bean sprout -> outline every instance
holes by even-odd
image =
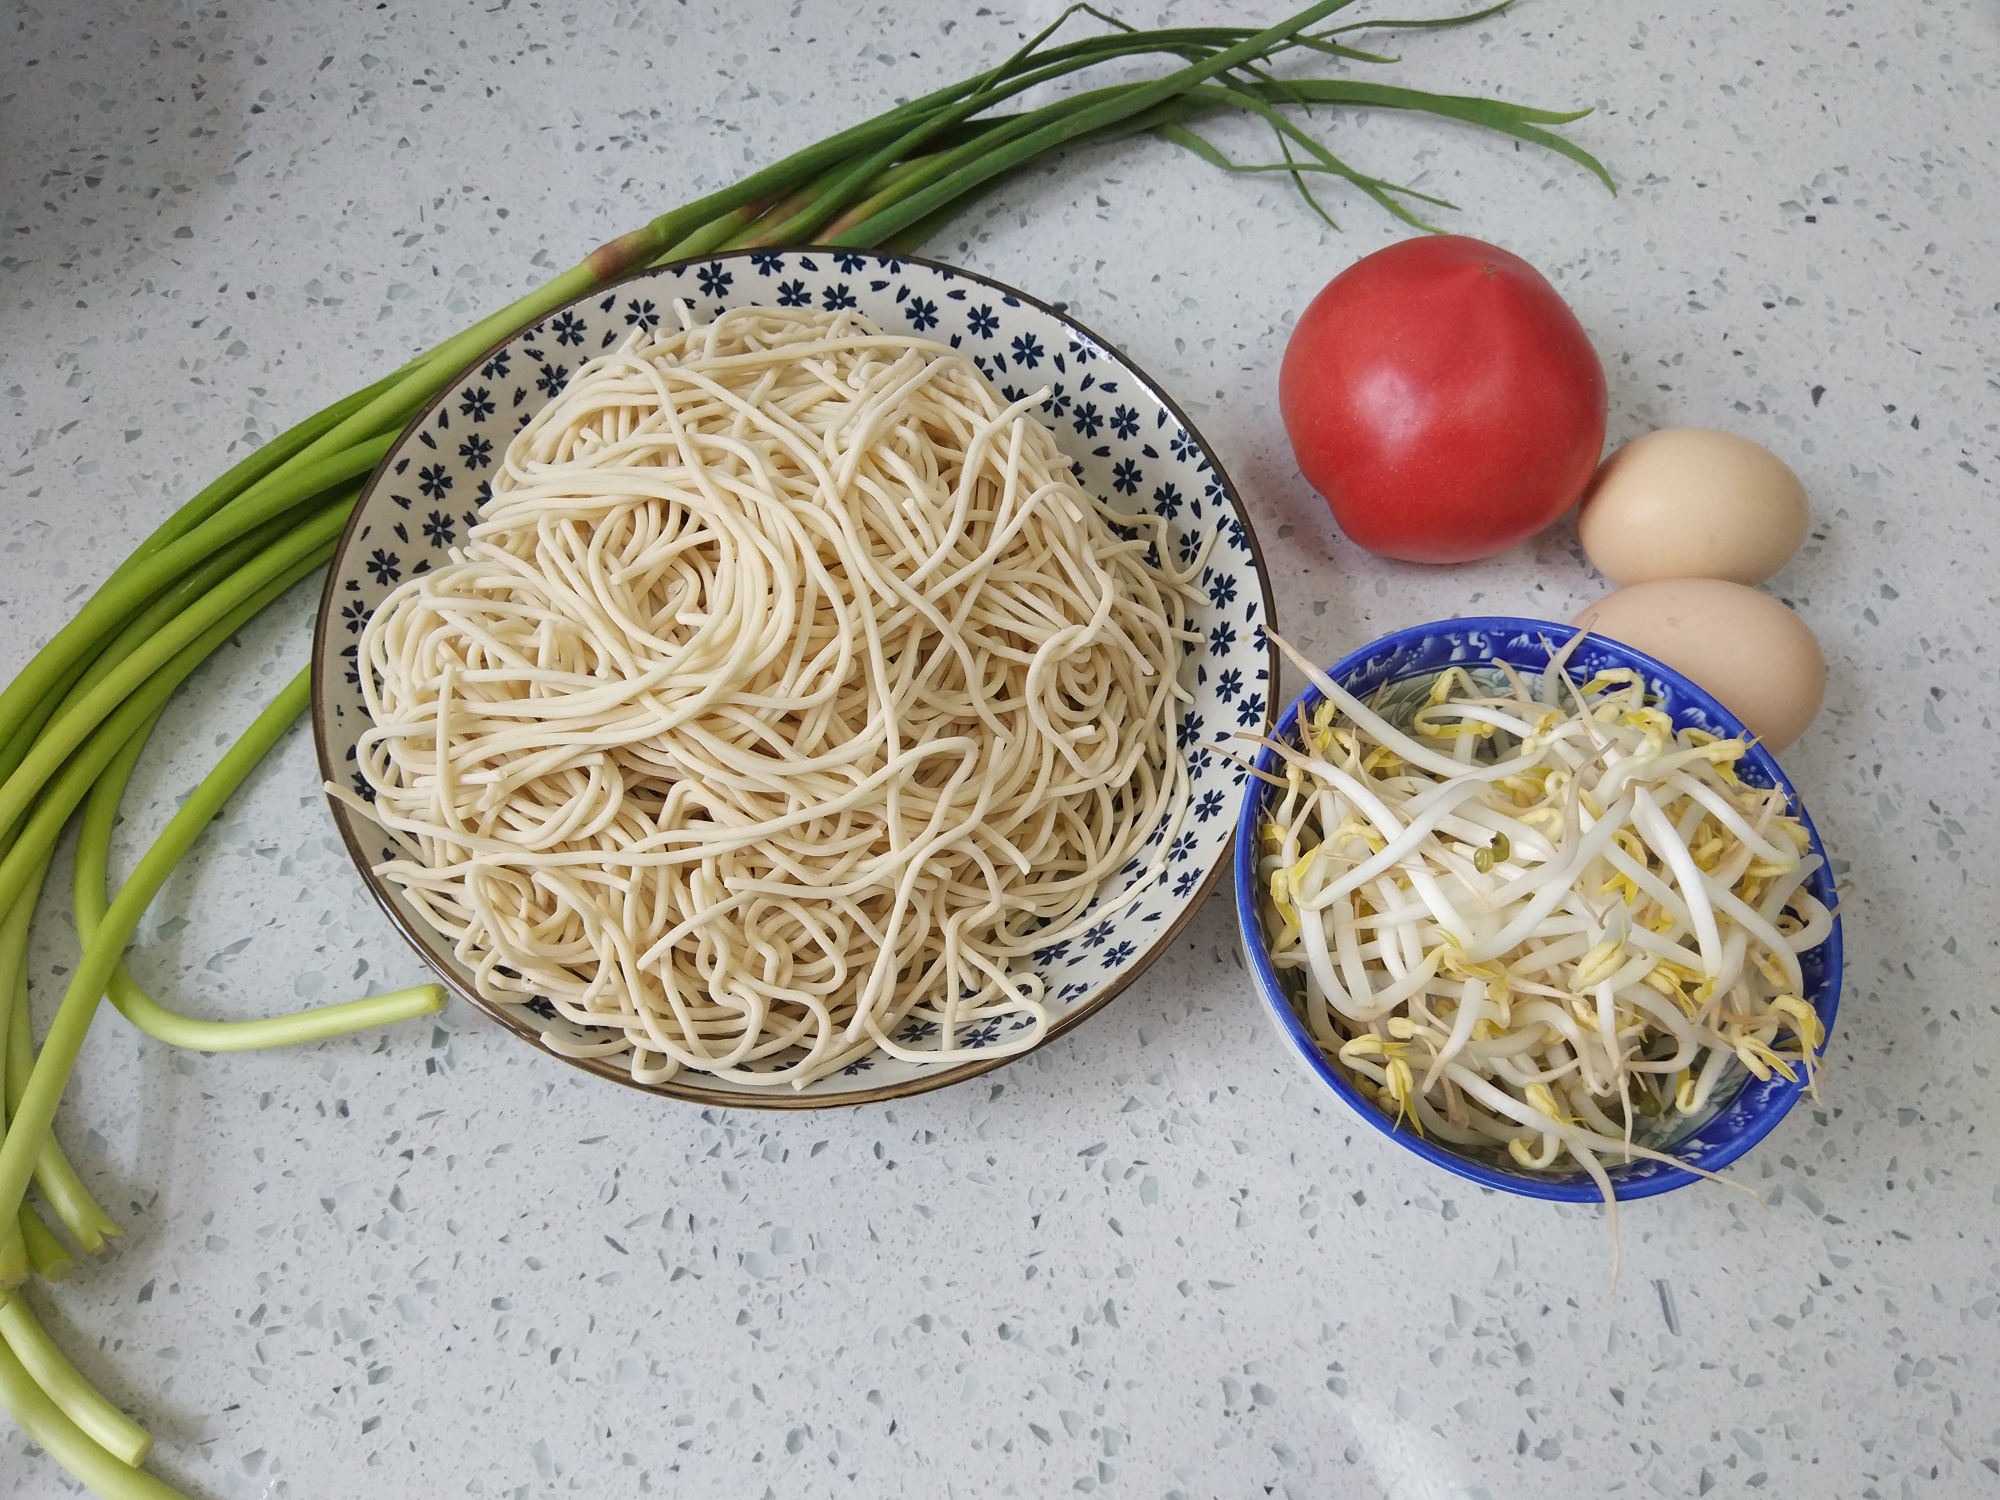
[[[1605,1160],[1642,1158],[1687,1166],[1651,1145],[1715,1104],[1739,1070],[1816,1084],[1824,1027],[1808,1000],[1798,955],[1829,936],[1833,914],[1804,888],[1821,863],[1782,792],[1747,785],[1735,773],[1747,743],[1674,727],[1633,669],[1607,669],[1577,687],[1557,659],[1538,682],[1512,666],[1452,668],[1361,702],[1272,634],[1326,696],[1299,720],[1297,745],[1265,740],[1279,758],[1283,784],[1257,828],[1260,905],[1271,959],[1312,1038],[1396,1124],[1533,1172],[1581,1166],[1617,1214]]]

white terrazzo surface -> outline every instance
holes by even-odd
[[[1055,1496],[1242,1497],[1975,1496],[2000,1488],[2000,1129],[1993,690],[2000,453],[2000,13],[1990,1],[1528,0],[1513,16],[1404,43],[1411,82],[1599,108],[1574,134],[1615,168],[1618,199],[1560,160],[1416,120],[1323,121],[1361,162],[1459,200],[1451,225],[1504,243],[1542,266],[1571,300],[1611,370],[1614,439],[1670,422],[1731,426],[1788,456],[1814,496],[1815,539],[1773,585],[1820,633],[1833,672],[1826,711],[1785,761],[1847,871],[1849,978],[1822,1107],[1799,1109],[1740,1169],[1765,1202],[1707,1184],[1629,1208],[1615,1295],[1602,1216],[1485,1194],[1420,1164],[1314,1091],[1272,1045],[1218,895],[1174,955],[1073,1038],[975,1084],[902,1104],[813,1117],[703,1114],[588,1081],[465,1014],[316,1049],[236,1057],[177,1056],[102,1017],[59,1128],[92,1185],[130,1228],[118,1253],[37,1302],[82,1366],[161,1435],[155,1469],[198,1496]],[[668,204],[993,57],[1056,7],[798,0],[188,5],[45,0],[0,9],[0,665],[11,671],[166,509],[258,441]],[[931,249],[1073,307],[1188,402],[1249,498],[1277,574],[1281,622],[1326,660],[1382,630],[1468,609],[1565,617],[1599,591],[1566,526],[1489,564],[1432,572],[1375,561],[1342,542],[1290,464],[1272,399],[1287,322],[1326,278],[1400,231],[1351,200],[1334,235],[1269,180],[1228,179],[1150,141],[1088,153],[1013,183]],[[332,840],[300,733],[217,827],[148,917],[134,967],[206,1014],[238,1015],[420,978]],[[302,657],[312,594],[300,589],[177,706],[133,802],[137,837]],[[70,1484],[11,1428],[0,1436],[0,1496],[61,1496]],[[43,1008],[74,955],[65,917],[45,910],[33,964]],[[1279,10],[1140,3],[1135,22]]]

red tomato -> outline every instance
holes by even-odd
[[[1577,500],[1598,464],[1606,429],[1607,391],[1601,364],[1576,317],[1544,277],[1518,256],[1466,236],[1433,236],[1398,242],[1355,263],[1325,287],[1301,316],[1286,349],[1279,381],[1280,411],[1302,473],[1327,500],[1338,523],[1353,541],[1378,554],[1416,562],[1452,563],[1492,556],[1543,529]]]

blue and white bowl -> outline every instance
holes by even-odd
[[[1373,1126],[1411,1151],[1454,1174],[1502,1191],[1556,1201],[1601,1202],[1600,1190],[1581,1169],[1566,1173],[1525,1171],[1498,1156],[1479,1158],[1402,1128],[1358,1092],[1347,1073],[1322,1052],[1299,1017],[1271,962],[1259,912],[1255,831],[1273,787],[1252,779],[1239,811],[1235,866],[1238,923],[1252,974],[1283,1044],[1315,1076]],[[1393,703],[1396,683],[1429,678],[1450,665],[1470,668],[1501,659],[1526,673],[1539,673],[1577,627],[1519,618],[1485,617],[1436,622],[1386,635],[1328,667],[1326,675],[1365,701],[1380,691]],[[1734,1161],[1770,1132],[1795,1103],[1804,1086],[1777,1075],[1763,1082],[1739,1070],[1735,1089],[1668,1138],[1643,1142],[1712,1173]],[[1608,668],[1636,668],[1676,729],[1693,727],[1723,738],[1746,733],[1738,719],[1706,692],[1662,663],[1614,640],[1592,635],[1568,659],[1579,682]],[[1782,789],[1824,863],[1805,888],[1831,909],[1838,905],[1825,849],[1799,798],[1768,751],[1756,744],[1736,764],[1737,773],[1750,785]],[[1830,1036],[1835,1021],[1842,968],[1842,929],[1837,916],[1826,940],[1800,955],[1806,994]],[[1652,1160],[1603,1162],[1619,1201],[1652,1196],[1700,1180],[1691,1172]],[[1322,700],[1318,689],[1308,688],[1281,717],[1274,737],[1296,746],[1298,720]],[[1275,772],[1278,757],[1266,746],[1255,761],[1260,771]]]
[[[1109,1001],[1168,947],[1223,872],[1244,769],[1216,751],[1239,729],[1268,730],[1275,656],[1262,631],[1272,603],[1247,513],[1221,466],[1171,397],[1103,340],[1055,308],[982,276],[923,260],[838,249],[732,252],[648,271],[605,288],[512,335],[470,366],[406,431],[371,479],[341,540],[326,584],[313,647],[313,722],[322,775],[367,793],[355,765],[355,744],[368,723],[356,673],[356,643],[368,616],[400,581],[446,560],[447,549],[466,536],[504,447],[585,360],[614,346],[635,327],[671,319],[676,298],[705,321],[734,306],[770,305],[857,310],[886,330],[921,334],[966,350],[1008,401],[1047,385],[1042,415],[1085,486],[1116,509],[1167,516],[1184,557],[1220,528],[1201,582],[1206,597],[1195,618],[1202,640],[1182,669],[1194,700],[1180,727],[1192,778],[1191,812],[1170,847],[1167,876],[1129,908],[1035,957],[1053,1017],[1044,1041],[1064,1033]],[[810,1107],[890,1099],[963,1080],[1009,1059],[943,1065],[910,1063],[879,1054],[803,1090],[760,1091],[723,1080],[687,1075],[651,1091],[708,1105]],[[535,1009],[482,999],[465,969],[395,887],[374,877],[370,865],[391,855],[381,830],[338,803],[332,813],[363,880],[405,937],[459,995],[535,1046],[554,1022]],[[977,1049],[1004,1039],[999,1021],[963,1031],[960,1044]],[[564,1057],[578,1067],[630,1084],[620,1063]],[[1137,874],[1136,862],[1112,882],[1121,889]]]

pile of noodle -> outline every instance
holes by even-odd
[[[384,600],[360,638],[361,683],[372,723],[357,751],[377,819],[406,851],[378,868],[452,946],[490,1002],[545,1002],[577,1031],[550,1026],[543,1040],[569,1055],[620,1056],[640,1083],[693,1071],[749,1084],[802,1086],[879,1052],[930,1063],[1027,1049],[1045,1035],[1050,1011],[1027,956],[1073,932],[1100,890],[1139,892],[1159,873],[1188,801],[1187,766],[1175,747],[1193,575],[1166,567],[1158,522],[1112,514],[1081,489],[1049,432],[1029,415],[1043,392],[1006,405],[967,356],[930,341],[885,333],[855,315],[743,307],[706,324],[641,334],[589,365],[512,440],[467,545]]]

